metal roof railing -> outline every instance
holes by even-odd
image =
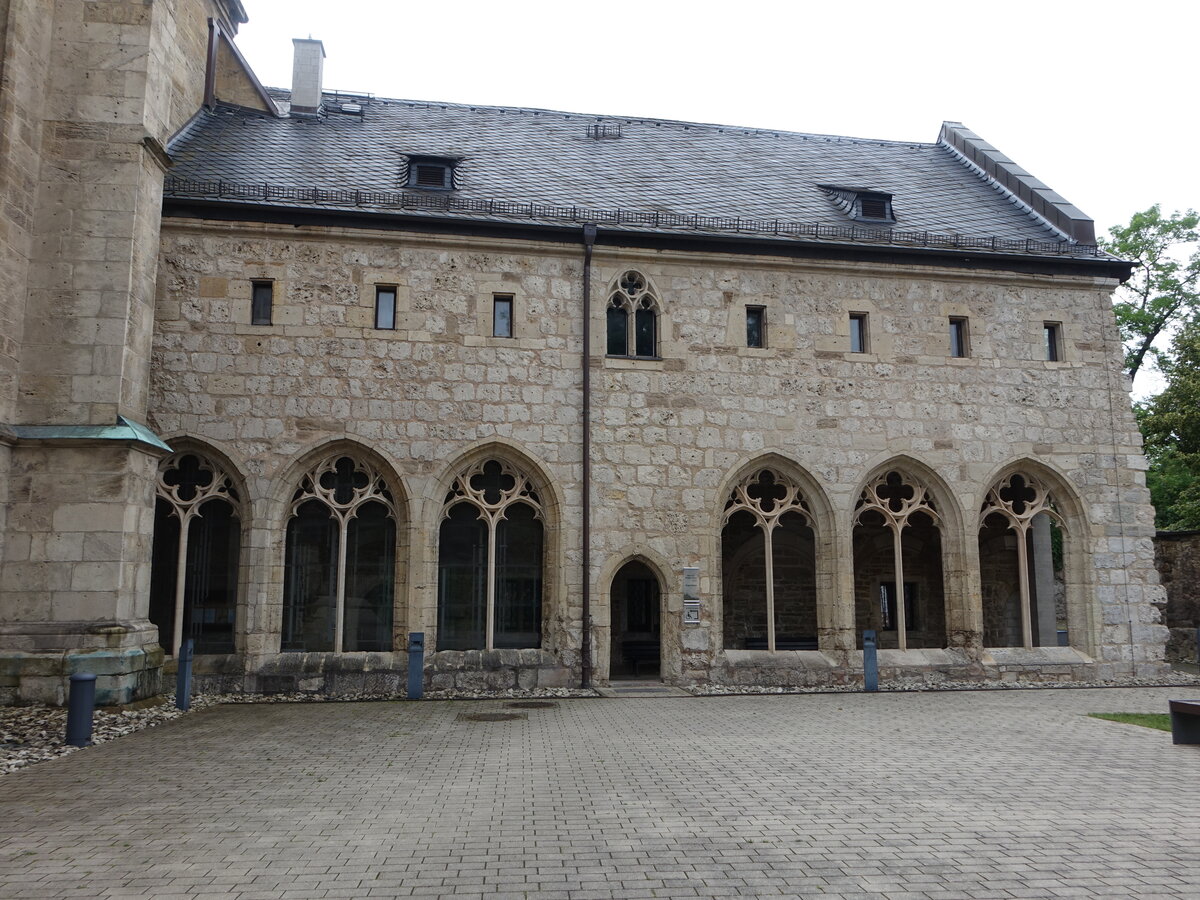
[[[429,194],[421,192],[310,188],[204,180],[191,180],[168,177],[163,188],[170,198],[198,197],[260,205],[277,204],[305,207],[407,211],[510,220],[534,220],[551,222],[588,223],[626,229],[673,229],[792,238],[832,242],[850,242],[935,248],[1080,257],[1104,257],[1103,251],[1096,245],[1057,241],[1017,240],[988,236],[793,222],[769,219],[553,205],[530,202],[465,198],[446,194]]]

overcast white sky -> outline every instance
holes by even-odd
[[[263,83],[290,87],[292,37],[319,37],[326,47],[325,87],[398,98],[546,108],[587,113],[656,117],[884,139],[934,141],[943,119],[963,122],[1095,219],[1099,233],[1158,201],[1168,211],[1200,206],[1200,115],[1197,104],[1200,4],[1187,0],[1130,3],[1045,1],[989,3],[905,2],[782,2],[747,0],[736,3],[610,0],[594,3],[524,0],[417,3],[393,0],[243,0],[250,18],[237,42]]]

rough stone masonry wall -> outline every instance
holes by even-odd
[[[1072,511],[1075,568],[1072,634],[1077,649],[1097,660],[1093,675],[1159,671],[1164,635],[1151,604],[1160,594],[1152,563],[1151,521],[1138,438],[1120,380],[1117,341],[1105,282],[969,271],[609,249],[597,249],[593,295],[595,649],[598,677],[608,674],[607,581],[624,560],[637,556],[664,579],[664,674],[676,682],[721,677],[720,514],[729,484],[765,458],[807,474],[816,485],[817,545],[834,574],[818,577],[818,624],[823,650],[840,665],[853,665],[855,632],[850,521],[860,487],[871,472],[896,462],[927,477],[942,513],[947,625],[965,659],[978,657],[981,629],[976,512],[991,481],[1016,460],[1034,459]],[[163,232],[152,374],[151,423],[168,441],[182,434],[208,442],[245,477],[249,504],[239,643],[251,668],[276,658],[281,611],[284,504],[304,462],[336,447],[368,447],[403,484],[407,539],[395,619],[397,632],[424,629],[428,647],[436,647],[436,535],[444,493],[458,461],[491,448],[524,462],[553,498],[546,532],[559,540],[548,552],[545,649],[574,669],[580,633],[580,252],[578,247],[370,231],[227,224],[168,219]],[[646,274],[663,303],[658,360],[605,359],[603,313],[610,283],[631,267]],[[701,567],[702,625],[682,627],[680,569]],[[251,279],[274,281],[274,325],[250,326]],[[372,329],[376,284],[397,286],[397,330]],[[515,295],[515,338],[491,338],[492,294]],[[947,316],[971,317],[971,357],[948,358]],[[768,349],[745,348],[745,305],[767,307]],[[1063,322],[1065,360],[1053,363],[1039,359],[1043,321]],[[869,313],[871,353],[848,353],[848,312]]]
[[[1197,632],[1200,627],[1200,531],[1158,532],[1155,542],[1156,564],[1166,595],[1164,621],[1170,632],[1166,655],[1167,661],[1197,663]]]
[[[59,699],[73,656],[93,654],[100,645],[113,663],[96,663],[102,695],[124,700],[157,688],[156,636],[147,616],[154,461],[136,447],[118,444],[105,449],[79,437],[81,426],[113,427],[118,415],[145,422],[164,159],[160,146],[200,103],[209,0],[108,0],[37,3],[9,0],[4,35],[4,76],[0,100],[0,202],[3,215],[0,297],[0,423],[56,427],[53,443],[28,436],[15,446],[0,476],[9,481],[0,544],[0,675],[17,681],[21,699]]]

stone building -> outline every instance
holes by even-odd
[[[1130,266],[1097,250],[1088,217],[959,123],[945,123],[934,143],[887,142],[646,119],[384,99],[322,90],[322,43],[298,39],[293,88],[264,90],[231,41],[245,15],[239,0],[56,0],[1,0],[0,177],[3,265],[0,322],[0,699],[60,699],[70,671],[98,671],[103,700],[121,701],[158,691],[164,660],[192,639],[203,684],[233,690],[393,689],[403,684],[408,634],[423,633],[430,687],[527,687],[657,676],[674,683],[822,684],[861,680],[863,631],[877,632],[883,676],[1063,679],[1155,674],[1163,669],[1152,519],[1108,295]]]

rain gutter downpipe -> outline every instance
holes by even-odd
[[[582,618],[581,685],[582,689],[590,689],[592,679],[591,638],[591,556],[590,552],[591,528],[591,379],[590,365],[592,253],[597,234],[597,225],[584,224],[582,237],[584,249],[583,284],[583,319],[581,360],[582,370],[582,492]]]

